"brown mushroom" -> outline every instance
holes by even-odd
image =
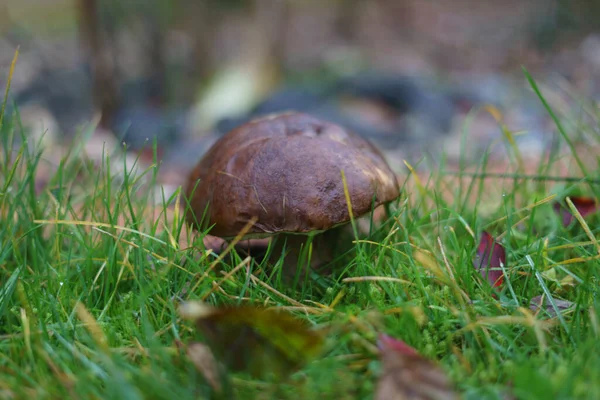
[[[229,239],[235,237],[253,217],[258,219],[244,238],[261,238],[277,235],[276,250],[285,243],[290,253],[286,255],[285,265],[296,266],[299,246],[308,240],[327,237],[319,234],[349,222],[350,218],[341,171],[344,171],[353,215],[359,217],[366,214],[379,205],[390,202],[399,196],[399,187],[396,177],[378,150],[365,139],[337,125],[300,113],[289,112],[256,119],[233,130],[216,142],[190,174],[186,194],[190,206],[186,215],[187,221],[198,229],[212,227],[210,234]],[[313,240],[313,249],[327,249],[328,244]]]

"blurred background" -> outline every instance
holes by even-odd
[[[536,78],[552,106],[580,121],[590,112],[582,104],[596,105],[600,90],[600,2],[596,0],[505,0],[501,2],[466,0],[3,0],[0,6],[0,87],[4,88],[15,49],[19,46],[20,54],[12,84],[9,111],[15,104],[30,139],[48,146],[65,146],[92,125],[87,149],[93,153],[94,147],[123,148],[150,163],[155,142],[166,179],[176,184],[219,136],[254,116],[293,108],[339,123],[367,137],[383,150],[394,168],[401,168],[403,158],[417,164],[425,154],[437,161],[443,154],[448,163],[458,160],[466,114],[481,107],[493,106],[516,136],[522,152],[533,157],[542,153],[556,136],[555,127],[523,76],[522,65]],[[471,122],[464,145],[470,158],[479,159],[493,141],[502,138],[493,113],[479,112]],[[584,140],[589,131],[573,129]],[[498,157],[503,157],[504,147],[498,145]]]

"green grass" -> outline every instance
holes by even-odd
[[[372,233],[357,240],[354,252],[344,257],[345,269],[334,277],[322,277],[294,289],[268,274],[267,266],[249,262],[252,279],[242,267],[227,280],[222,277],[244,260],[236,254],[219,260],[203,251],[200,240],[188,247],[182,210],[168,205],[175,199],[156,199],[149,189],[157,174],[154,165],[142,175],[114,174],[108,158],[97,168],[75,148],[55,167],[49,184],[40,194],[36,190],[35,173],[47,167],[43,154],[17,142],[23,138],[17,115],[5,115],[0,128],[0,398],[35,398],[186,399],[207,397],[211,389],[177,345],[195,339],[194,327],[177,315],[179,300],[202,299],[213,305],[256,302],[286,308],[318,329],[328,329],[324,353],[279,385],[236,375],[232,380],[238,398],[349,399],[371,398],[380,369],[375,343],[378,332],[386,332],[407,342],[425,356],[438,361],[466,399],[498,399],[510,392],[522,399],[600,398],[599,284],[600,266],[596,241],[598,216],[588,217],[586,226],[563,227],[552,211],[549,196],[595,192],[593,185],[573,184],[553,187],[540,181],[513,180],[500,184],[475,178],[448,180],[440,164],[429,178],[418,182],[407,173],[402,198],[392,208],[392,218],[375,226]],[[471,266],[479,234],[484,228],[500,239],[507,251],[506,282],[498,296]],[[576,303],[574,308],[556,318],[544,311],[534,314],[528,307],[531,298],[544,293]],[[368,276],[397,278],[389,281],[343,281],[347,278]],[[548,173],[562,160],[555,153],[549,166],[537,169]],[[484,154],[477,169],[485,174],[488,157]],[[597,168],[587,168],[588,177],[597,177]],[[570,133],[561,127],[563,139]]]

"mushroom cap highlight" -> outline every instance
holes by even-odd
[[[212,226],[211,235],[229,238],[237,236],[254,216],[258,219],[245,237],[263,237],[279,233],[304,234],[317,233],[347,222],[350,218],[341,171],[344,171],[354,217],[360,217],[380,205],[396,199],[400,191],[396,177],[380,152],[367,140],[339,126],[301,113],[289,112],[263,117],[249,122],[231,131],[218,140],[200,161],[191,173],[187,184],[186,195],[190,205],[186,214],[187,221],[197,228],[199,223],[206,227]]]

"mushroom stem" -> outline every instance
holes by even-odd
[[[276,261],[283,253],[284,257],[282,272],[286,278],[296,278],[303,279],[311,269],[321,272],[323,267],[334,259],[336,253],[336,249],[340,243],[341,233],[341,228],[334,228],[322,233],[310,235],[288,234],[278,234],[273,243],[272,256],[272,261]]]

